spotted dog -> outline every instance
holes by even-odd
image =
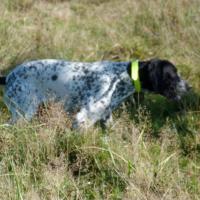
[[[40,60],[28,62],[19,65],[5,77],[0,77],[0,84],[5,84],[4,101],[12,115],[12,122],[14,123],[23,118],[30,120],[37,112],[39,105],[51,101],[59,101],[63,102],[65,111],[72,116],[76,112],[73,123],[73,128],[77,128],[83,126],[89,126],[98,121],[106,121],[110,117],[113,110],[115,109],[131,95],[136,91],[131,76],[131,62],[115,62],[105,61],[89,63],[83,62],[72,62],[61,60],[49,60]],[[142,89],[152,92],[160,94],[170,99],[178,100],[188,90],[188,86],[186,82],[180,78],[174,65],[166,60],[153,59],[146,61],[139,61],[139,70],[138,72]]]

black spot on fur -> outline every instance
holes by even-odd
[[[56,81],[58,78],[58,76],[56,75],[54,75],[50,78],[54,81]]]
[[[30,66],[30,70],[36,71],[37,69],[37,67],[35,66]]]
[[[0,77],[0,85],[5,85],[6,83],[6,77]]]

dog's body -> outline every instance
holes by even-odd
[[[118,107],[121,103],[135,91],[133,83],[130,76],[131,62],[112,62],[106,61],[90,63],[74,62],[69,62],[61,60],[40,60],[24,63],[18,66],[5,78],[1,78],[0,82],[6,85],[4,96],[4,100],[8,108],[12,114],[12,121],[15,122],[23,117],[29,121],[36,113],[39,105],[51,101],[61,101],[64,103],[64,107],[67,113],[72,114],[76,113],[73,125],[74,128],[82,125],[90,125],[100,120],[106,121],[109,117],[114,109]],[[142,86],[143,89],[158,93],[172,99],[176,99],[187,90],[187,84],[177,75],[175,66],[166,60],[152,60],[151,61],[139,62],[139,74]]]

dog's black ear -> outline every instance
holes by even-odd
[[[173,73],[171,73],[167,71],[168,72],[163,71],[163,80],[165,83],[165,85],[170,85],[170,82],[173,82],[174,78]]]
[[[159,66],[159,60],[155,59],[151,60],[150,60],[148,65],[149,77],[150,81],[152,85],[152,88],[154,92],[158,92],[160,90],[161,82],[162,73],[161,72],[161,68]]]

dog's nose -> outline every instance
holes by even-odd
[[[192,88],[191,84],[190,86],[186,81],[185,83],[187,92],[188,90],[189,92]]]
[[[188,92],[189,92],[190,89],[191,91],[191,86],[184,80],[180,80],[178,84],[177,85],[177,90],[178,94],[182,96],[183,95]]]

